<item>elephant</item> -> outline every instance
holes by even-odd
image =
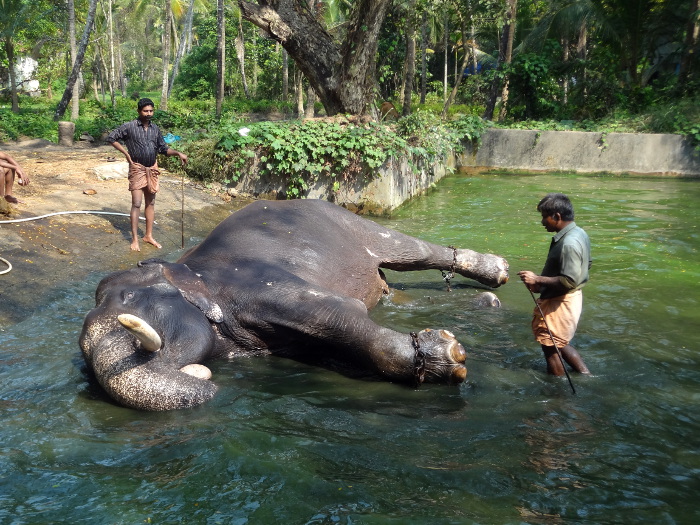
[[[428,329],[407,334],[373,323],[368,313],[389,290],[382,268],[400,271],[436,269],[470,278],[494,289],[508,281],[508,262],[500,256],[432,244],[382,226],[330,202],[319,200],[253,201],[223,220],[205,239],[174,262],[158,259],[141,260],[134,268],[114,272],[101,279],[95,293],[95,307],[86,314],[79,342],[88,370],[112,400],[121,405],[140,410],[161,411],[194,407],[212,399],[218,389],[206,364],[216,358],[263,355],[282,356],[359,376],[419,386],[423,382],[458,384],[466,379],[466,350],[448,329]]]

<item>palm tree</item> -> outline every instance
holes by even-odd
[[[61,100],[56,109],[54,116],[54,121],[60,120],[63,116],[67,106],[73,94],[73,89],[83,62],[84,57],[94,23],[98,0],[90,0],[85,28],[79,45],[78,50],[74,64]]]
[[[499,69],[504,64],[510,64],[512,57],[512,51],[516,20],[517,4],[517,0],[507,0],[507,7],[505,15],[505,21],[502,28],[499,44]],[[484,114],[484,118],[488,119],[492,119],[495,108],[498,92],[507,97],[508,80],[505,78],[502,83],[500,76],[496,75],[493,80],[487,105]],[[502,115],[506,113],[504,105]]]
[[[75,11],[74,0],[67,0],[67,6],[68,24],[70,45],[71,67],[74,63],[77,55],[77,47],[75,27]],[[71,120],[76,120],[79,116],[79,83],[76,81],[73,92],[72,99]]]
[[[216,115],[217,119],[221,117],[224,94],[225,66],[225,21],[224,0],[217,0],[217,74],[216,97]]]
[[[169,84],[168,79],[170,61],[171,27],[171,19],[172,15],[171,10],[171,0],[164,0],[164,6],[163,10],[164,20],[163,24],[164,26],[162,58],[162,81],[160,107],[163,111],[167,111],[168,105]]]
[[[179,65],[184,55],[188,39],[191,34],[192,30],[193,16],[194,12],[195,0],[190,0],[184,24],[183,23],[182,31],[174,62],[168,88],[168,96],[170,95],[179,69]]]

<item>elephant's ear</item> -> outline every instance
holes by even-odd
[[[162,260],[152,259],[139,263],[139,266],[152,265],[160,265],[163,275],[171,284],[177,288],[186,300],[198,308],[212,321],[218,323],[223,322],[223,313],[220,307],[213,298],[211,293],[201,277],[184,264],[171,263]]]

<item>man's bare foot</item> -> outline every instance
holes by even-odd
[[[139,241],[137,240],[133,240],[130,246],[131,250],[134,251],[140,251]]]
[[[143,238],[144,242],[148,243],[154,246],[159,249],[162,247],[153,237],[148,237],[144,236]]]
[[[22,201],[11,195],[5,195],[5,200],[9,203],[16,204],[22,202]]]

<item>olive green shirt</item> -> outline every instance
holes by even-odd
[[[545,265],[540,275],[550,277],[559,277],[561,285],[566,288],[568,293],[581,289],[589,280],[589,270],[592,263],[589,237],[583,229],[579,227],[573,221],[553,236]],[[544,299],[562,295],[559,288],[549,290],[543,285],[540,297]]]

